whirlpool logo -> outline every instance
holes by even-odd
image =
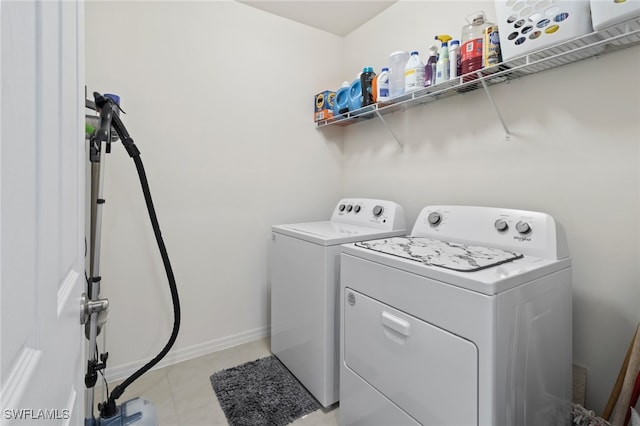
[[[523,242],[531,241],[531,237],[525,236],[513,236],[513,240],[514,239],[518,241]]]

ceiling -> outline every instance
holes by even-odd
[[[290,0],[279,1],[263,0],[236,0],[242,3],[282,17],[343,37],[348,34],[386,9],[397,1],[369,0],[304,0],[300,1]]]

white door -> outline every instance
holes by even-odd
[[[0,0],[0,326],[0,376],[1,424],[81,425],[84,420],[84,347],[83,328],[80,324],[80,297],[84,289],[84,45],[83,2],[66,1]]]

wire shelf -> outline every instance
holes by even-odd
[[[640,16],[618,25],[588,34],[556,45],[523,55],[501,63],[490,68],[486,68],[475,74],[467,74],[442,83],[399,96],[384,104],[380,103],[372,105],[335,117],[316,122],[317,128],[333,125],[346,126],[401,110],[405,110],[414,106],[427,103],[492,85],[498,84],[586,59],[596,57],[640,44]]]

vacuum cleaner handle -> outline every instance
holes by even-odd
[[[103,96],[97,92],[94,92],[95,105],[100,114],[100,120],[99,127],[96,131],[96,136],[99,141],[109,142],[109,135],[111,127],[112,120],[114,115],[114,109],[111,100]]]

